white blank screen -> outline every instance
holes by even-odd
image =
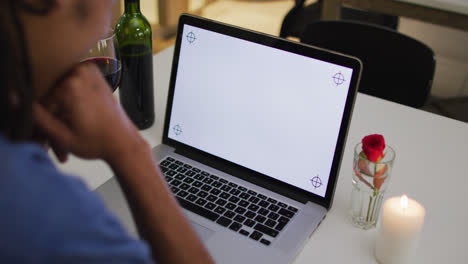
[[[300,188],[324,197],[326,191],[352,73],[352,69],[209,31],[191,26],[185,24],[181,47],[168,136],[172,139]],[[311,180],[317,176],[321,180],[321,185]]]

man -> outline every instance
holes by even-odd
[[[77,64],[93,44],[108,32],[114,0],[2,0],[0,4],[0,33],[3,38],[0,49],[4,55],[0,64],[0,263],[151,263],[155,261],[159,263],[212,263],[211,259],[172,196],[153,158],[150,148],[124,113],[112,95],[110,89],[96,66],[92,64]],[[98,197],[76,178],[67,176],[56,169],[39,142],[49,144],[61,161],[65,161],[68,153],[87,159],[101,159],[109,164],[119,181],[129,203],[140,234],[145,242],[133,239],[129,236],[115,217],[109,213]]]

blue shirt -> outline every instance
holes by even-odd
[[[60,263],[72,264],[77,263],[118,263],[152,263],[150,251],[146,244],[131,237],[124,229],[116,217],[109,212],[96,194],[89,190],[83,182],[77,178],[65,175],[58,171],[45,151],[36,144],[14,144],[7,141],[0,133],[0,263],[45,263],[49,264]]]

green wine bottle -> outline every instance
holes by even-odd
[[[129,117],[139,129],[145,129],[151,127],[154,122],[155,110],[154,111],[153,70],[152,41],[152,33],[150,24],[140,11],[140,0],[125,0],[125,11],[116,26],[115,32],[119,46],[122,63],[122,72],[121,83],[119,88],[120,102]]]

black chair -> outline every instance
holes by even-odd
[[[435,69],[435,61],[434,52],[426,45],[412,38],[393,30],[379,26],[356,22],[346,21],[318,21],[307,26],[301,37],[301,42],[351,55],[359,58],[363,64],[363,70],[359,88],[360,92],[416,108],[422,107],[426,102],[429,96]]]
[[[321,18],[322,4],[323,0],[319,0],[309,5],[305,6],[304,4],[306,0],[295,0],[295,6],[288,12],[283,21],[280,32],[280,37],[284,38],[289,37],[300,37],[307,25],[313,22],[319,21]],[[396,30],[398,26],[399,20],[397,16],[387,15],[379,13],[351,8],[341,6],[341,19],[363,22],[380,25],[386,27]]]

